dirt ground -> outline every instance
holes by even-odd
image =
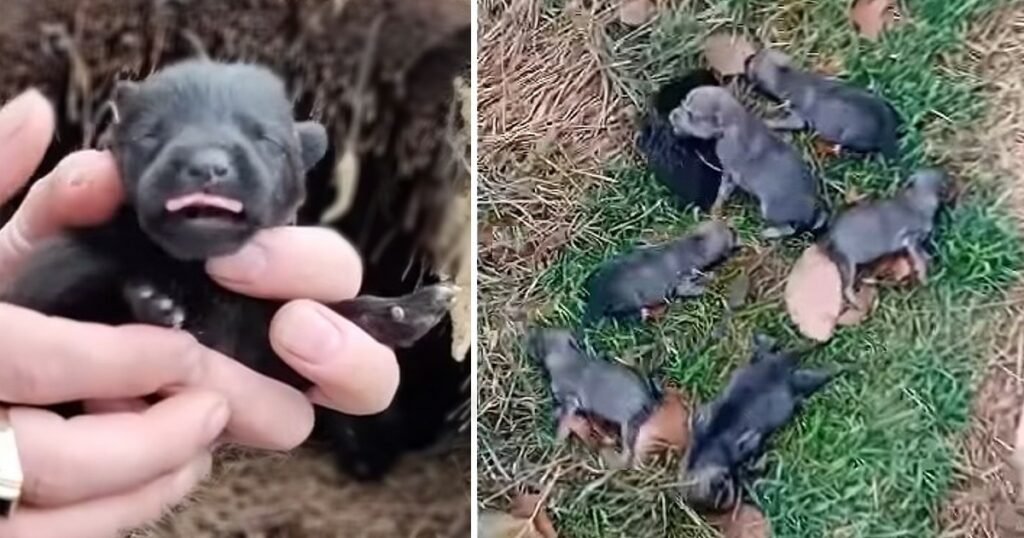
[[[322,453],[302,450],[291,456],[233,455],[222,459],[213,480],[197,492],[193,501],[178,510],[157,527],[134,534],[132,538],[331,538],[340,537],[381,538],[405,537],[418,538],[467,537],[470,531],[468,504],[470,476],[468,446],[463,442],[458,446],[407,457],[380,484],[366,485],[342,476]]]

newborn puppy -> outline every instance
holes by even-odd
[[[266,69],[252,65],[191,61],[171,66],[140,83],[121,82],[112,96],[117,115],[110,142],[126,192],[126,204],[111,222],[95,228],[75,230],[37,252],[0,300],[52,315],[113,324],[138,322],[182,328],[195,335],[199,341],[261,372],[302,389],[310,383],[289,368],[270,348],[268,333],[271,318],[283,303],[246,297],[221,288],[205,272],[204,259],[234,252],[260,229],[292,223],[305,196],[304,175],[325,154],[328,144],[325,128],[314,122],[295,122],[282,81]],[[393,347],[409,346],[440,320],[454,294],[450,287],[434,285],[397,299],[362,297],[332,306],[380,341]]]
[[[569,431],[561,427],[563,418],[578,414],[590,416],[615,424],[620,430],[624,467],[630,467],[633,461],[635,444],[639,428],[659,404],[661,396],[654,383],[624,366],[592,357],[582,350],[570,332],[562,329],[532,329],[527,333],[526,348],[531,358],[539,363],[547,375],[554,400],[554,419],[559,426],[558,441],[564,440]]]
[[[737,240],[735,232],[722,221],[709,221],[699,225],[691,234],[669,243],[656,246],[644,246],[611,260],[598,269],[588,282],[589,298],[584,319],[587,324],[604,317],[645,320],[649,314],[648,308],[672,299],[699,296],[706,291],[706,277],[703,271],[723,261],[736,248]]]
[[[941,202],[942,195],[948,183],[948,177],[943,171],[935,169],[924,169],[916,172],[910,178],[910,186],[891,199],[860,203],[840,214],[826,237],[824,244],[825,250],[839,268],[844,296],[851,304],[856,304],[855,292],[857,266],[871,262],[886,255],[905,251],[910,257],[919,282],[926,283],[928,257],[923,245],[933,230],[935,215]]]
[[[791,235],[800,231],[815,231],[824,226],[828,216],[818,200],[816,179],[803,161],[797,150],[776,136],[761,119],[750,113],[725,88],[706,86],[694,89],[680,105],[671,112],[670,121],[677,136],[690,136],[716,140],[716,152],[723,168],[723,175],[715,206],[716,210],[721,208],[736,186],[759,200],[762,215],[770,224],[761,234],[767,238],[776,238]]]
[[[794,353],[778,350],[774,340],[758,334],[754,339],[755,349],[751,362],[734,373],[730,381],[718,398],[698,409],[691,422],[691,446],[682,464],[683,484],[679,491],[681,500],[696,509],[704,511],[724,511],[734,506],[740,498],[740,481],[745,468],[763,454],[768,438],[788,423],[800,409],[804,400],[821,388],[833,377],[832,373],[798,368],[798,360]]]
[[[644,157],[656,180],[668,187],[682,206],[694,205],[708,211],[715,201],[721,180],[721,166],[715,153],[715,141],[686,136],[676,136],[668,119],[672,110],[696,87],[717,84],[714,74],[706,70],[697,70],[663,85],[654,96],[648,111],[641,123],[641,129],[636,140],[637,149]]]
[[[763,49],[746,61],[746,76],[758,89],[786,103],[792,116],[769,124],[776,128],[791,130],[811,128],[826,140],[857,152],[879,152],[891,159],[898,155],[897,133],[898,121],[896,112],[885,100],[863,89],[798,69],[787,55],[779,51]]]

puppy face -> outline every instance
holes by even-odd
[[[691,451],[686,458],[685,469],[678,492],[681,500],[691,507],[699,511],[710,512],[720,512],[728,510],[734,506],[738,500],[739,485],[728,464],[718,460],[725,460],[724,455],[719,452],[712,452],[704,451],[699,460],[691,460],[695,452]]]
[[[697,254],[703,263],[711,263],[728,255],[736,248],[738,241],[737,233],[724,222],[715,220],[702,223],[695,229],[694,236],[698,250]]]
[[[781,91],[785,78],[793,71],[792,59],[780,51],[769,49],[764,49],[747,59],[745,70],[747,78],[754,82],[762,89],[772,94],[778,95]]]
[[[738,110],[742,109],[742,105],[725,89],[712,86],[703,86],[691,91],[681,105],[674,109],[669,115],[670,123],[676,136],[689,136],[704,139],[720,138],[728,124],[733,121]]]
[[[171,66],[140,83],[121,82],[115,90],[114,103],[119,117],[112,134],[112,149],[117,159],[129,203],[135,207],[142,229],[171,255],[179,259],[194,260],[227,254],[236,250],[259,229],[291,222],[305,195],[304,174],[322,158],[328,146],[324,127],[312,122],[295,123],[282,81],[268,70],[250,65],[192,61]]]
[[[949,179],[947,175],[944,171],[936,169],[923,169],[914,173],[911,178],[911,185],[914,190],[918,192],[940,198],[949,186]]]
[[[547,369],[557,368],[575,363],[581,358],[582,353],[577,342],[570,332],[562,329],[532,329],[527,333],[526,342],[526,349],[529,356]]]

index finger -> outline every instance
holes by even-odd
[[[228,428],[234,440],[252,446],[271,449],[290,449],[305,440],[313,426],[313,410],[305,396],[295,389],[253,371],[240,363],[202,345],[186,332],[145,325],[109,326],[50,317],[14,305],[0,304],[0,325],[4,330],[4,375],[0,377],[0,401],[31,405],[47,405],[78,400],[128,398],[178,390],[188,387],[204,388],[217,392],[227,400],[231,411]]]
[[[54,111],[48,100],[36,90],[29,90],[16,98],[0,109],[0,204],[9,200],[18,190],[22,188],[40,164],[52,138],[55,126]]]
[[[151,394],[168,385],[191,383],[200,378],[204,367],[203,348],[187,333],[143,325],[116,327],[46,316],[28,309],[0,303],[0,325],[3,329],[4,365],[5,375],[0,377],[0,401],[32,405],[47,405],[69,401],[140,396]]]

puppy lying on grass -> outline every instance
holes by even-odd
[[[671,299],[699,296],[705,292],[707,278],[704,271],[726,259],[735,249],[737,242],[736,233],[722,221],[710,221],[701,224],[692,233],[674,241],[659,246],[644,246],[606,262],[588,281],[588,303],[583,322],[592,323],[605,316],[622,319],[643,320],[649,316],[649,308]]]
[[[858,266],[872,262],[886,255],[904,252],[908,254],[919,282],[926,283],[927,278],[928,256],[924,246],[934,227],[934,219],[949,181],[945,172],[935,169],[925,169],[915,172],[910,179],[910,185],[892,199],[863,202],[841,213],[828,233],[823,244],[825,252],[838,265],[844,298],[851,304],[856,304],[856,275]]]
[[[816,132],[825,140],[859,153],[880,152],[887,158],[898,157],[897,129],[899,124],[896,112],[886,101],[866,90],[799,69],[786,54],[776,50],[763,49],[747,60],[746,76],[760,90],[786,104],[791,114],[788,118],[767,122],[771,128],[783,130],[798,130],[809,128]]]
[[[716,140],[716,153],[724,170],[714,210],[719,210],[737,186],[759,201],[762,215],[769,225],[761,234],[766,238],[777,238],[791,235],[801,231],[817,231],[826,224],[827,214],[818,197],[816,179],[795,148],[776,136],[762,120],[744,108],[742,104],[724,88],[711,86],[695,88],[680,105],[670,113],[670,122],[677,135]]]
[[[593,417],[619,427],[622,450],[621,468],[629,468],[633,462],[637,435],[641,426],[656,409],[662,397],[660,390],[652,381],[622,365],[594,357],[582,350],[571,333],[563,329],[532,329],[527,333],[526,348],[529,356],[542,367],[548,379],[554,400],[553,418],[558,426],[557,440],[562,442],[570,432],[563,426],[565,418],[578,414]]]
[[[754,338],[755,350],[750,363],[734,372],[727,386],[716,399],[698,409],[691,422],[691,445],[681,465],[682,485],[679,491],[680,499],[695,509],[715,512],[731,509],[740,499],[740,483],[746,468],[761,456],[771,435],[786,425],[800,410],[804,401],[832,379],[834,373],[799,368],[797,354],[779,350],[773,339],[757,334]]]

